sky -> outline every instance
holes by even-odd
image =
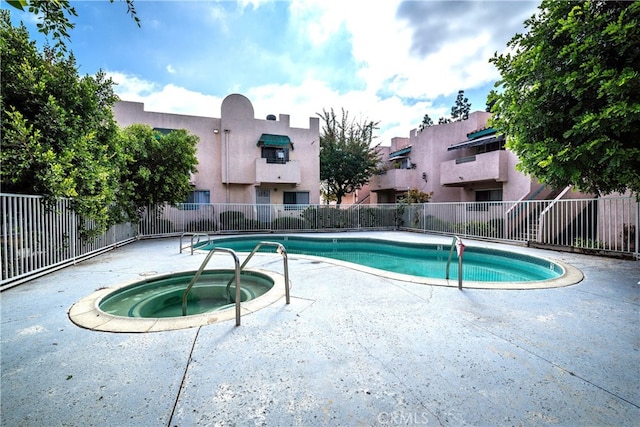
[[[292,127],[308,128],[310,118],[333,108],[339,115],[344,108],[354,120],[379,122],[376,142],[388,146],[392,137],[408,137],[411,130],[417,128],[427,113],[435,123],[441,117],[448,117],[459,90],[464,90],[473,111],[485,110],[487,95],[500,76],[488,59],[507,50],[507,42],[516,34],[524,31],[524,21],[536,12],[539,1],[481,1],[317,0],[165,1],[135,0],[134,4],[141,23],[140,28],[127,13],[126,2],[117,0],[72,1],[78,17],[70,17],[75,24],[68,46],[76,58],[80,76],[104,71],[116,82],[115,91],[122,100],[144,102],[146,110],[220,118],[221,101],[230,93],[244,94],[253,104],[256,118],[263,119],[269,114],[289,114]],[[46,39],[36,31],[36,17],[11,8],[13,22],[23,22],[41,47]]]

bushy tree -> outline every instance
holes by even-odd
[[[425,203],[429,202],[434,193],[427,193],[420,190],[416,188],[413,188],[408,190],[406,194],[400,198],[399,202],[407,204],[421,203]]]
[[[508,44],[511,52],[495,56],[490,60],[502,74],[497,86],[501,92],[493,94],[493,125],[508,136],[508,147],[520,157],[519,169],[554,187],[572,185],[585,192],[599,195],[630,190],[639,196],[640,189],[640,2],[599,1],[562,2],[543,0],[536,15],[525,21],[526,32],[514,36]]]
[[[190,174],[196,172],[195,165],[197,164],[196,149],[199,138],[183,129],[177,130],[164,134],[144,124],[134,124],[121,130],[120,141],[125,160],[120,180],[121,184],[120,203],[129,218],[136,220],[144,208],[154,205],[164,203],[175,204],[184,202],[192,189],[190,183]]]
[[[349,118],[346,111],[342,109],[342,117],[338,118],[332,108],[330,112],[323,109],[323,114],[318,114],[323,122],[320,138],[320,178],[324,183],[324,188],[329,199],[335,198],[337,205],[341,205],[342,197],[364,186],[378,170],[379,156],[375,146],[371,146],[374,138],[373,132],[377,129],[378,122],[368,121],[357,122]]]
[[[0,156],[2,163],[0,174],[3,192],[41,194],[49,201],[57,197],[73,197],[73,208],[84,217],[94,219],[101,230],[109,222],[108,206],[114,202],[121,159],[116,137],[118,129],[113,117],[112,106],[117,99],[112,89],[113,82],[102,73],[92,76],[78,77],[74,56],[63,58],[53,55],[50,49],[41,54],[29,37],[25,26],[16,28],[11,25],[8,11],[2,11],[0,15],[1,63],[2,77],[0,108],[2,127],[2,149]]]
[[[154,132],[120,132],[113,116],[112,106],[118,100],[113,91],[113,82],[100,71],[94,76],[79,77],[73,56],[61,57],[46,49],[43,53],[39,52],[24,26],[12,27],[8,11],[4,10],[0,12],[0,63],[2,75],[0,98],[0,116],[2,131],[0,182],[3,192],[42,195],[47,206],[58,197],[70,197],[72,209],[82,218],[80,231],[86,235],[98,233],[122,219],[137,221],[136,213],[141,204],[151,202],[175,202],[184,200],[190,172],[194,171],[196,137],[181,130],[156,139]]]

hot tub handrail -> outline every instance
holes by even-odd
[[[207,239],[206,243],[209,244],[211,241],[211,237],[209,234],[203,233],[197,233],[183,232],[180,237],[180,253],[182,253],[183,249],[183,237],[187,235],[191,235],[191,242],[190,246],[191,250],[191,255],[193,255],[194,250],[194,240],[197,236],[197,240],[195,243],[196,244],[200,243],[200,237],[206,237]]]
[[[208,262],[215,253],[219,251],[231,254],[234,260],[235,268],[235,275],[234,277],[236,282],[235,295],[236,322],[236,326],[240,326],[241,322],[241,309],[240,305],[241,301],[240,284],[240,266],[239,259],[235,252],[232,249],[217,247],[214,248],[208,253],[200,267],[185,290],[182,297],[182,312],[183,316],[187,316],[187,297],[192,288],[199,278]]]
[[[454,247],[458,248],[457,249],[458,261],[458,288],[462,290],[462,275],[463,255],[465,246],[462,241],[458,236],[454,236],[450,249],[448,258],[446,266],[446,272],[445,276],[446,280],[449,280],[449,273],[450,265],[452,258]]]
[[[289,276],[288,273],[288,260],[286,248],[281,243],[277,242],[266,241],[262,241],[257,244],[249,255],[244,261],[240,267],[240,271],[242,271],[249,261],[258,250],[262,246],[268,245],[277,247],[276,252],[283,256],[283,263],[285,286],[285,290],[286,304],[290,304]],[[230,286],[234,279],[232,277],[227,284],[226,289],[228,299],[230,300]]]

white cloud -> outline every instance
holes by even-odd
[[[106,71],[110,78],[116,83],[115,92],[123,99],[134,101],[136,99],[129,99],[135,97],[147,96],[153,92],[158,90],[158,85],[154,83],[135,76],[128,75],[120,72],[116,72]]]
[[[336,8],[340,3],[332,0],[293,0],[290,4],[289,11],[291,24],[300,37],[304,37],[314,45],[319,45],[325,43],[331,36],[339,31],[345,20],[344,8],[340,9]],[[341,2],[346,6],[355,2]]]
[[[227,13],[223,7],[219,3],[215,3],[207,8],[207,16],[211,21],[211,23],[221,29],[223,33],[229,33],[229,28],[227,22]]]
[[[151,111],[210,117],[220,117],[221,97],[207,95],[170,84],[162,87],[154,83],[143,80],[135,76],[130,76],[117,72],[108,72],[109,76],[118,84],[115,88],[116,94],[124,101],[141,102],[145,104],[145,110]]]
[[[271,0],[238,0],[239,6],[243,10],[248,7],[251,6],[254,10],[258,8],[263,4],[267,3]]]
[[[351,117],[359,121],[368,120],[381,122],[377,141],[387,145],[394,136],[408,136],[410,130],[418,125],[426,109],[431,106],[426,101],[413,106],[407,106],[397,97],[392,97],[382,100],[374,94],[366,91],[352,91],[340,94],[328,87],[324,82],[316,80],[307,80],[298,86],[286,84],[257,86],[244,93],[253,104],[256,118],[263,119],[269,114],[289,114],[291,127],[308,128],[309,118],[332,108],[340,115],[343,107]],[[122,73],[109,72],[110,77],[119,84],[114,88],[122,100],[144,103],[146,111],[152,111],[220,118],[220,108],[223,97],[207,95],[170,84],[162,87],[134,76],[128,76]]]
[[[357,76],[345,75],[343,79],[360,83],[350,90],[345,83],[340,89],[320,79],[319,66],[339,74],[343,69],[340,64],[296,62],[297,57],[287,49],[281,51],[264,49],[258,40],[251,40],[241,48],[243,57],[250,56],[265,69],[275,69],[292,77],[283,84],[252,84],[239,78],[224,87],[230,92],[210,96],[173,84],[161,86],[135,77],[113,72],[114,80],[121,84],[115,89],[122,99],[143,102],[147,110],[218,117],[222,100],[228,93],[241,92],[253,102],[256,118],[265,118],[267,114],[289,114],[293,127],[308,127],[310,118],[326,109],[334,108],[338,114],[343,107],[353,118],[380,121],[379,140],[387,145],[394,136],[406,137],[422,120],[425,113],[435,120],[448,116],[452,102],[447,105],[436,105],[434,99],[449,97],[453,100],[458,90],[470,91],[488,87],[499,77],[494,67],[488,61],[495,51],[503,51],[507,40],[520,29],[523,19],[535,10],[535,6],[507,5],[512,13],[499,21],[506,29],[485,17],[499,16],[505,2],[483,2],[481,6],[475,3],[425,2],[404,2],[389,0],[364,5],[355,1],[317,0],[292,0],[289,4],[289,31],[297,37],[286,46],[316,46],[320,52],[336,41],[336,35],[351,54],[353,63],[358,64]],[[209,18],[223,25],[227,11],[217,3],[209,8]],[[239,3],[242,12],[258,9],[264,2],[247,0]],[[473,102],[474,109],[482,109],[483,105]],[[176,72],[170,64],[166,71]]]

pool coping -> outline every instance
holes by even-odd
[[[563,269],[563,274],[557,277],[543,280],[529,281],[515,281],[493,282],[470,281],[463,278],[462,288],[477,289],[528,290],[556,288],[570,286],[580,283],[584,278],[583,272],[567,263],[557,259],[535,255],[526,255],[531,257],[546,261],[557,265]],[[458,287],[458,279],[443,279],[423,277],[389,271],[341,260],[319,256],[288,253],[288,259],[306,259],[324,262],[385,278],[418,284],[447,287]],[[323,236],[317,237],[293,234],[266,235],[264,241],[271,237],[292,236],[313,239],[328,239]],[[466,245],[467,249],[489,249],[493,251],[523,253],[516,250],[509,251],[502,249],[493,249],[480,245]],[[383,237],[357,237],[358,240],[389,241]],[[226,236],[218,239],[219,243],[227,239],[235,239],[239,237],[248,237],[250,236]],[[196,249],[196,252],[208,252],[208,250]],[[238,254],[249,253],[238,251]]]
[[[511,290],[530,290],[556,288],[570,286],[577,284],[584,279],[584,275],[579,269],[559,260],[540,257],[536,257],[560,266],[564,272],[561,276],[549,279],[534,281],[518,281],[492,282],[466,281],[463,277],[462,288],[476,289]],[[458,279],[444,279],[430,278],[386,271],[362,265],[334,259],[309,255],[289,254],[289,260],[298,258],[328,263],[392,280],[395,280],[417,284],[433,286],[450,287],[458,288]]]
[[[100,309],[99,305],[103,298],[119,289],[138,283],[166,278],[185,273],[196,273],[193,269],[178,271],[150,276],[144,280],[134,279],[110,287],[99,289],[75,303],[68,311],[68,317],[76,325],[83,328],[96,331],[120,333],[136,333],[157,332],[184,329],[208,325],[233,319],[235,318],[235,306],[221,310],[181,317],[157,318],[133,318],[108,314]],[[259,268],[249,268],[243,271],[259,273],[268,277],[274,282],[273,287],[264,294],[252,300],[241,303],[241,316],[252,313],[270,305],[281,299],[285,294],[285,285],[284,276],[279,273]],[[224,269],[213,269],[208,271],[215,271]]]

